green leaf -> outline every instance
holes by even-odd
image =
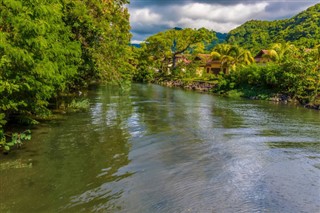
[[[26,135],[25,138],[25,140],[31,140],[31,135]]]
[[[12,142],[8,143],[5,144],[8,146],[12,146],[16,145]]]
[[[25,130],[24,133],[29,134],[31,134],[31,130]]]

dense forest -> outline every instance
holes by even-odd
[[[318,44],[320,40],[320,3],[313,6],[293,17],[288,19],[271,21],[262,21],[252,20],[247,22],[235,29],[229,32],[227,38],[227,42],[232,44],[236,44],[241,46],[255,53],[262,49],[268,48],[271,42],[272,43],[290,42],[297,46],[302,46],[310,48]]]
[[[54,101],[59,95],[71,92],[87,86],[92,81],[107,81],[122,84],[131,80],[128,45],[131,37],[129,30],[129,14],[124,5],[128,3],[127,0],[99,1],[83,0],[49,0],[45,1],[31,0],[0,0],[0,7],[0,142],[0,148],[7,150],[13,145],[21,143],[21,139],[30,138],[25,134],[15,134],[11,136],[3,130],[5,124],[11,120],[35,123],[38,117],[50,114],[48,107],[49,103]]]

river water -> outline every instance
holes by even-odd
[[[300,107],[263,102],[238,99],[230,99],[152,85],[134,84],[130,92],[124,92],[114,87],[102,86],[89,92],[90,108],[88,112],[69,114],[61,119],[42,124],[33,130],[33,140],[6,156],[1,156],[0,179],[0,212],[126,212],[131,213],[176,212],[197,212],[201,213],[222,212],[278,212],[285,213],[306,212],[311,213],[320,212],[320,112]]]

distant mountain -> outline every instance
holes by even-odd
[[[141,44],[134,43],[130,43],[130,46],[133,46],[139,48],[141,47]]]
[[[219,41],[225,41],[227,37],[228,34],[226,33],[222,33],[216,32],[216,35]]]
[[[211,50],[212,49],[218,44],[223,43],[225,42],[228,35],[229,34],[225,33],[216,32],[216,34],[217,40],[216,40],[211,43],[207,45],[205,49],[207,50]]]
[[[272,21],[261,21],[253,20],[249,21],[229,32],[226,39],[228,43],[237,44],[254,52],[256,52],[260,50],[268,47],[271,43],[290,42],[299,46],[312,47],[320,43],[320,3],[313,6],[293,17],[288,19]]]
[[[222,33],[216,32],[217,40],[215,40],[211,43],[206,45],[205,49],[208,50],[210,50],[218,44],[220,43],[224,43],[226,40],[228,34],[226,33]],[[135,43],[131,43],[128,45],[133,46],[139,48],[141,47],[141,44]],[[178,30],[182,30],[184,28],[176,27],[172,29]]]
[[[179,27],[176,27],[172,29],[178,30],[182,30],[184,28]]]

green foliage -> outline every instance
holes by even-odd
[[[222,33],[216,32],[216,34],[217,40],[215,40],[208,44],[207,45],[206,43],[205,50],[210,52],[213,48],[219,44],[227,42],[226,41],[226,39],[228,35],[227,33]]]
[[[125,0],[102,1],[98,0],[48,0],[44,1],[34,0],[0,0],[0,127],[2,146],[7,149],[7,145],[4,145],[4,124],[14,116],[21,123],[37,123],[33,118],[40,115],[48,114],[49,110],[47,108],[49,102],[62,93],[66,93],[75,88],[86,86],[88,82],[95,80],[105,80],[118,83],[124,88],[132,78],[132,67],[129,63],[130,51],[128,44],[130,40],[129,25],[129,15],[127,9],[124,5],[129,2]],[[17,140],[13,135],[13,143],[17,144],[24,139],[22,133]],[[75,106],[85,106],[84,102]]]
[[[0,129],[2,129],[2,127],[6,124],[5,115],[4,113],[0,113]]]
[[[216,39],[215,32],[203,28],[197,29],[199,30],[187,28],[185,29],[173,29],[158,33],[146,39],[146,50],[148,54],[152,59],[158,67],[155,69],[161,70],[170,74],[170,70],[171,71],[177,68],[178,64],[176,59],[179,54],[187,54],[196,53],[204,50],[204,43],[209,43]],[[169,68],[169,72],[166,70]]]
[[[73,99],[71,103],[69,104],[67,108],[68,108],[68,111],[76,112],[80,112],[87,111],[89,109],[90,105],[90,103],[88,99],[78,100]]]
[[[228,43],[237,44],[253,52],[258,52],[259,50],[268,48],[269,44],[276,42],[279,43],[286,42],[290,42],[295,45],[299,46],[303,46],[311,48],[318,44],[320,40],[320,4],[317,4],[312,7],[289,19],[272,21],[257,21],[255,20],[249,21],[237,28],[229,32],[227,39]]]
[[[213,92],[221,94],[226,93],[228,91],[232,90],[234,87],[234,80],[232,75],[227,75],[221,72],[219,73],[221,74],[217,75],[216,81],[217,79],[217,83],[214,89],[213,88]]]
[[[9,141],[7,141],[7,139],[5,135],[1,129],[0,131],[0,150],[1,150],[6,153],[9,152],[12,147],[19,147],[26,141],[32,140],[31,139],[31,131],[29,130],[19,133],[14,133],[9,137],[7,137],[12,139]]]
[[[133,76],[133,81],[138,82],[151,82],[153,81],[156,74],[155,72],[156,70],[152,67],[156,67],[155,63],[151,58],[148,53],[146,49],[146,45],[142,43],[141,48],[137,48],[133,47],[133,57],[135,61],[133,63],[135,67],[135,70]]]
[[[65,90],[67,81],[76,74],[80,55],[80,47],[77,42],[71,41],[70,37],[72,36],[69,30],[65,25],[62,19],[62,5],[57,1],[40,1],[30,0],[28,1],[2,1],[0,8],[1,13],[0,20],[1,25],[0,54],[1,61],[0,66],[0,91],[2,98],[0,101],[0,110],[7,114],[26,111],[37,114],[42,111],[48,103],[48,100],[59,91]]]
[[[284,94],[297,99],[304,104],[313,102],[319,94],[320,78],[320,61],[318,60],[319,54],[318,47],[308,51],[300,50],[291,45],[285,44],[281,47],[290,47],[290,51],[284,51],[279,59],[274,62],[270,62],[265,64],[253,64],[241,68],[225,76],[219,76],[219,82],[216,88],[216,92],[220,92],[224,93],[236,89],[243,92],[244,96],[249,97],[256,96],[261,99],[265,99],[269,96],[279,93]]]
[[[211,59],[220,61],[222,70],[227,68],[228,72],[212,76],[205,73],[200,80],[213,80],[217,82],[213,90],[217,93],[226,94],[230,96],[238,96],[253,97],[261,99],[266,99],[276,94],[283,94],[289,97],[298,99],[302,104],[319,102],[320,92],[320,48],[319,44],[320,38],[320,3],[290,19],[273,21],[250,21],[230,32],[227,38],[228,44],[215,44],[215,33],[204,29],[195,30],[189,29],[173,29],[158,33],[148,38],[145,43],[138,49],[133,49],[133,54],[135,70],[134,81],[149,82],[155,78],[168,80],[195,79],[197,69],[201,65],[193,60],[196,54],[207,51],[206,47],[214,43],[214,48],[211,52]],[[262,49],[269,49],[264,56],[267,63],[255,64],[250,51],[258,51]]]
[[[276,64],[272,63],[268,63],[270,64],[262,65],[252,64],[252,65],[244,67],[236,72],[232,73],[233,76],[238,87],[248,85],[256,87],[262,87],[272,89],[278,89],[277,86],[279,85],[280,75],[282,71],[280,66]]]
[[[128,46],[131,36],[129,32],[130,27],[128,10],[123,5],[129,2],[126,0],[101,1],[95,0],[62,0],[65,14],[64,18],[66,25],[70,27],[73,33],[74,39],[80,42],[82,51],[82,62],[75,80],[79,84],[85,84],[92,80],[105,80],[111,82],[120,83],[127,80],[131,80],[131,74],[132,66],[128,63],[129,59],[129,54]]]
[[[133,48],[135,63],[135,72],[133,78],[134,81],[145,82],[149,82],[154,81],[155,78],[166,78],[170,77],[175,78],[194,77],[195,75],[197,66],[187,62],[192,60],[196,53],[203,52],[206,45],[216,39],[215,33],[204,28],[198,29],[199,30],[189,28],[183,29],[177,29],[172,29],[158,33],[148,38],[145,43],[141,45],[141,48]]]
[[[222,44],[220,44],[215,47],[211,53],[212,59],[216,60],[220,60],[222,65],[221,68],[222,69],[225,67],[231,71],[235,71],[237,67],[242,66],[249,65],[254,62],[254,60],[250,52],[250,51],[243,49],[236,45]]]
[[[303,104],[308,103],[312,101],[319,95],[320,77],[319,61],[317,61],[313,58],[315,55],[311,56],[308,54],[303,54],[298,58],[290,58],[285,61],[281,64],[282,66],[283,73],[281,81],[281,88],[286,91],[291,95],[299,99]]]

